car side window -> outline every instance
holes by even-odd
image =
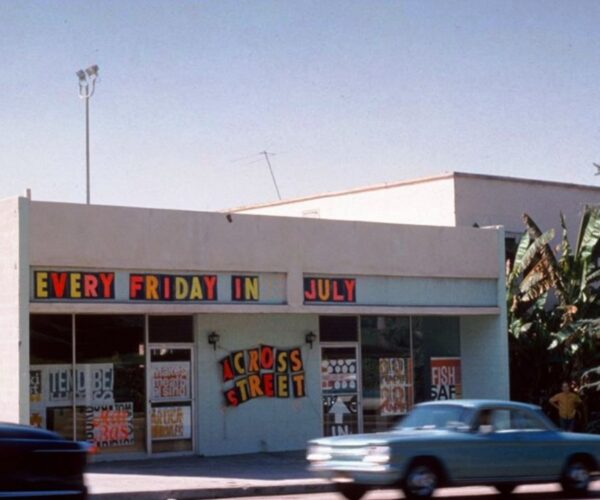
[[[533,416],[526,412],[517,410],[512,412],[511,419],[511,428],[518,430],[545,430],[543,423]]]
[[[496,408],[487,408],[482,410],[481,410],[475,422],[475,430],[481,433],[487,434],[487,433],[500,431],[508,429],[510,426],[510,411]]]
[[[496,432],[508,430],[511,428],[511,424],[510,411],[502,409],[495,409],[493,412],[493,416],[492,421],[494,428]]]

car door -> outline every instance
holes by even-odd
[[[553,449],[555,432],[530,410],[498,407],[487,409],[491,414],[491,421],[484,426],[476,425],[473,431],[469,464],[470,478],[476,480],[509,480],[522,481],[526,479],[557,477],[558,460],[552,459],[556,454]]]
[[[518,471],[518,467],[515,463],[519,461],[519,436],[510,429],[510,410],[505,408],[483,408],[476,418],[472,433],[466,477],[471,480],[479,481],[484,480],[504,480],[515,475]]]
[[[518,458],[516,458],[514,476],[523,479],[535,479],[556,478],[560,476],[561,469],[564,465],[561,441],[561,435],[554,429],[548,427],[547,423],[532,411],[523,409],[511,410],[511,431],[514,435],[519,452]]]

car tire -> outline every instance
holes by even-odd
[[[359,500],[365,495],[368,490],[367,486],[361,484],[351,483],[341,483],[336,486],[338,492],[348,500]]]
[[[506,496],[511,495],[514,490],[516,487],[516,485],[511,483],[502,483],[494,485],[494,487],[502,496]]]
[[[588,463],[582,459],[573,459],[568,463],[563,472],[561,483],[562,489],[566,492],[572,494],[584,494],[587,492],[591,478],[591,472]]]
[[[430,498],[440,483],[440,475],[437,468],[431,462],[416,462],[410,466],[403,482],[402,488],[406,497],[410,499],[417,498]]]

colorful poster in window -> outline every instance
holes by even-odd
[[[323,397],[324,435],[327,436],[346,435],[358,433],[357,395],[339,396],[330,395]]]
[[[101,448],[134,445],[133,418],[133,402],[124,402],[109,405],[91,406],[86,406],[86,440]]]
[[[431,393],[430,395],[432,400],[437,400],[460,399],[462,395],[461,362],[459,357],[431,357]]]
[[[321,386],[323,394],[332,394],[357,393],[357,360],[350,358],[348,359],[324,359],[321,364]]]
[[[304,365],[302,357],[302,351],[300,347],[289,349],[278,349],[272,346],[261,345],[251,349],[241,350],[233,352],[219,361],[223,382],[227,388],[224,392],[225,401],[228,406],[235,407],[252,400],[259,398],[301,398],[306,396]]]
[[[379,412],[381,416],[393,416],[406,414],[410,408],[412,401],[412,362],[410,358],[379,358],[379,365],[380,401]]]
[[[191,396],[190,386],[191,376],[191,365],[189,361],[174,361],[170,362],[156,362],[152,363],[150,369],[151,391],[151,395],[150,399],[154,402],[162,401],[185,400],[189,400]]]
[[[92,405],[112,404],[114,400],[114,366],[110,363],[97,363],[93,364],[78,364],[75,368],[75,384],[73,383],[73,370],[70,364],[30,365],[30,403],[42,403],[47,407],[64,406],[69,406],[73,404],[73,386],[75,385],[75,391],[76,404],[85,406]]]
[[[42,402],[43,395],[42,392],[43,388],[42,383],[42,370],[38,369],[31,369],[30,372],[30,403],[38,403]]]
[[[151,434],[153,440],[191,439],[191,406],[169,406],[167,407],[153,407],[151,413]]]

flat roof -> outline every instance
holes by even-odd
[[[454,178],[467,178],[506,182],[516,182],[526,184],[532,184],[577,189],[596,190],[600,192],[600,187],[580,184],[534,179],[461,172],[446,172],[436,175],[404,180],[376,184],[343,190],[322,193],[264,203],[243,206],[221,210],[223,212],[242,212],[247,210],[277,206],[326,198],[329,198],[379,190],[394,188],[402,186],[434,182]]]

